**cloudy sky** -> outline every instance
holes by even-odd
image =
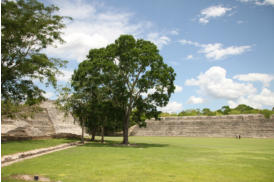
[[[169,112],[179,112],[184,109],[207,107],[214,110],[226,105],[234,107],[240,104],[246,104],[256,108],[272,108],[274,104],[274,0],[233,0],[229,1],[215,0],[197,0],[193,1],[185,0],[140,0],[136,1],[120,0],[102,0],[98,1],[84,0],[48,0],[43,2],[47,4],[56,4],[60,9],[59,14],[72,17],[74,21],[68,21],[63,37],[66,43],[57,47],[59,48],[50,47],[44,50],[48,55],[68,60],[69,64],[63,71],[64,75],[58,77],[59,83],[64,84],[69,81],[71,75],[81,61],[85,59],[89,49],[103,47],[111,43],[122,34],[131,34],[136,37],[152,41],[157,45],[166,63],[174,68],[177,75],[175,83],[176,90],[167,106],[161,110]],[[56,99],[56,92],[51,88],[44,88],[47,92],[45,96],[51,99]]]

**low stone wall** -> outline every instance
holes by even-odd
[[[23,118],[18,118],[14,119],[2,117],[1,120],[1,132],[2,140],[9,140],[32,139],[47,137],[63,136],[67,135],[72,136],[77,136],[81,135],[81,128],[78,123],[74,121],[73,117],[69,115],[69,116],[65,117],[63,112],[56,108],[54,101],[46,101],[40,104],[41,109],[42,107],[42,111],[35,113],[33,117]]]
[[[131,136],[177,136],[200,137],[234,137],[237,135],[241,135],[241,137],[268,138],[274,138],[274,114],[268,119],[262,115],[258,114],[248,114],[246,115],[237,115],[215,116],[195,116],[173,117],[169,117],[161,118],[161,120],[156,120],[152,119],[146,121],[147,125],[146,128],[140,128],[136,125],[131,128],[129,132]]]

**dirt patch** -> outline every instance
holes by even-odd
[[[28,175],[24,174],[26,175],[15,175],[11,176],[12,178],[20,180],[29,181],[37,181],[46,182],[50,182],[52,181],[48,178],[43,176],[35,175]],[[37,179],[38,176],[38,181]]]

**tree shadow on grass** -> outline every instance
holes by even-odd
[[[103,143],[101,143],[98,141],[86,143],[87,144],[80,146],[83,147],[105,147],[122,148],[144,148],[161,147],[167,147],[170,145],[166,144],[162,144],[146,143],[131,143],[128,145],[121,144],[121,142],[119,141],[104,140],[106,141]]]

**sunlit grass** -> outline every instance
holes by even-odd
[[[2,168],[2,179],[8,180],[9,176],[16,174],[38,174],[48,177],[52,180],[56,181],[60,180],[64,182],[84,181],[101,182],[193,182],[261,182],[269,182],[274,181],[274,139],[244,139],[238,140],[230,138],[197,138],[175,137],[130,137],[130,142],[138,144],[126,147],[120,145],[121,137],[106,137],[107,141],[105,144],[97,143],[89,143],[85,145],[53,153],[21,162]]]
[[[24,152],[30,150],[42,148],[49,147],[65,143],[76,141],[77,140],[67,139],[47,139],[43,140],[32,140],[18,141],[14,141],[2,142],[1,145],[1,156],[5,155],[12,154],[19,152]]]

